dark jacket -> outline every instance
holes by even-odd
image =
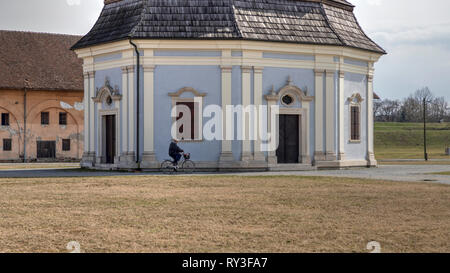
[[[178,154],[179,153],[185,152],[174,142],[171,142],[169,149],[169,155],[172,157]]]

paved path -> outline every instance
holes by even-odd
[[[267,172],[245,173],[231,173],[228,175],[245,176],[267,176],[285,175],[316,176],[344,177],[374,179],[400,181],[419,182],[428,182],[450,184],[450,176],[430,174],[438,172],[446,172],[450,171],[450,165],[390,165],[381,167],[373,169],[360,168],[362,169],[338,170],[309,171],[295,172]],[[87,171],[77,168],[65,168],[27,169],[0,170],[0,178],[25,178],[64,177],[88,177],[111,176],[155,175],[154,173],[130,172],[116,172],[94,171]],[[196,175],[223,175],[228,173],[206,173],[204,174],[193,174]]]

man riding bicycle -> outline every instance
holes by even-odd
[[[173,138],[169,148],[169,155],[172,159],[173,157],[173,162],[175,167],[178,167],[178,163],[182,156],[181,153],[184,153],[184,149],[183,151],[178,145],[178,140],[174,139]]]

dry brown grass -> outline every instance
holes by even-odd
[[[66,252],[66,244],[70,241],[79,241],[84,252],[366,252],[366,244],[373,240],[380,242],[383,252],[450,252],[450,185],[374,181],[340,178],[274,177],[234,177],[230,176],[200,177],[182,177],[135,176],[131,177],[18,179],[0,179],[0,252]]]

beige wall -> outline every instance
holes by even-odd
[[[84,113],[82,109],[76,109],[74,104],[83,102],[83,91],[27,91],[27,110],[26,149],[27,159],[32,161],[36,159],[37,155],[37,141],[56,141],[56,156],[58,160],[66,160],[81,159],[83,151]],[[24,90],[0,90],[0,113],[10,113],[10,126],[0,126],[0,161],[19,161],[23,157],[24,151],[23,147],[24,141],[23,133],[24,125]],[[50,112],[50,125],[41,125],[41,112]],[[12,138],[12,151],[3,151],[3,138]],[[63,126],[59,125],[59,112],[67,112],[67,125]],[[62,139],[71,139],[71,151],[62,151]]]

